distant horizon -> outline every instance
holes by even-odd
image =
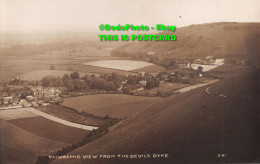
[[[119,0],[109,0],[111,1],[101,0],[94,1],[88,0],[4,0],[0,0],[0,31],[6,32],[41,33],[84,32],[100,32],[98,28],[99,24],[112,24],[110,25],[127,24],[142,25],[153,26],[157,24],[164,24],[179,27],[183,27],[195,24],[201,24],[213,22],[260,22],[260,0],[231,0],[227,1],[223,0],[166,0],[159,1],[155,0],[127,0],[123,1]]]
[[[99,31],[101,32],[95,31],[91,31],[83,30],[79,31],[74,30],[76,31],[30,31],[32,32],[25,31],[27,32],[21,31],[0,31],[1,34],[25,34],[32,35],[36,34],[41,35],[41,34],[45,35],[46,34],[55,34],[59,35],[68,34],[87,34],[96,35],[103,32],[104,33],[108,33],[109,36],[109,33],[118,33],[122,32],[129,33],[150,33],[148,32],[154,33],[158,33],[161,31],[157,31],[155,30],[151,32],[151,30],[147,31],[130,31],[132,30],[126,31]],[[201,25],[210,24],[227,23],[247,24],[260,24],[260,20],[259,22],[227,22],[221,21],[223,22],[210,22],[194,24],[191,24],[183,26],[178,26],[175,28],[183,28],[191,26]],[[120,24],[123,25],[125,24]]]

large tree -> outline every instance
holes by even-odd
[[[80,74],[76,71],[72,73],[71,72],[70,77],[72,79],[79,79],[80,78]]]
[[[197,68],[199,72],[200,74],[204,68],[202,66],[198,66],[198,68]]]

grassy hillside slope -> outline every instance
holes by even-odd
[[[73,108],[79,111],[85,111],[86,113],[93,114],[93,115],[105,117],[107,114],[111,117],[119,118],[123,118],[132,115],[153,103],[154,102],[160,101],[162,99],[155,97],[148,97],[134,96],[119,94],[103,94],[98,95],[92,95],[76,97],[67,98],[62,105],[72,108]]]
[[[162,58],[168,58],[175,57],[179,58],[192,57],[196,58],[200,57],[204,57],[212,55],[218,57],[245,57],[256,58],[260,59],[258,54],[260,53],[260,23],[208,23],[210,24],[193,25],[176,29],[175,33],[169,32],[163,32],[158,34],[164,34],[174,35],[178,36],[176,41],[152,41],[131,42],[115,49],[114,51],[124,52],[129,53],[134,53],[141,52],[145,53],[150,52],[155,52],[155,56],[156,55]]]
[[[128,118],[111,129],[108,134],[70,153],[71,154],[139,154],[168,153],[170,158],[166,159],[143,159],[139,160],[131,159],[124,160],[120,159],[84,160],[80,162],[101,163],[174,163],[207,163],[230,162],[260,162],[259,153],[259,99],[259,70],[251,70],[243,74],[211,85],[212,92],[224,92],[228,97],[226,98],[215,95],[210,95],[205,92],[207,87],[199,88],[185,93],[172,96],[167,99],[148,108],[137,115]],[[72,163],[79,162],[78,160],[57,160],[53,163]],[[225,158],[217,158],[218,154],[226,154]]]
[[[36,116],[38,117],[23,118],[19,119],[9,120],[9,122],[10,122],[18,127],[38,136],[55,141],[60,142],[62,142],[70,144],[74,144],[82,140],[90,131],[88,131],[81,129],[71,127],[52,121],[40,116]]]
[[[47,139],[37,136],[22,129],[2,119],[0,119],[0,130],[1,134],[0,141],[0,163],[13,163],[17,162],[22,163],[34,163],[38,155],[47,154],[48,154],[64,147],[68,144]]]

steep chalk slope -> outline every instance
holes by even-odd
[[[205,92],[207,87],[200,88],[181,94],[176,95],[169,98],[162,102],[157,103],[120,123],[111,129],[108,134],[68,154],[79,154],[83,155],[90,154],[139,154],[168,153],[170,158],[166,159],[128,159],[124,160],[120,159],[93,159],[83,160],[80,162],[101,163],[120,163],[124,162],[129,163],[160,163],[168,163],[176,162],[187,163],[246,162],[259,161],[259,108],[259,70],[251,70],[243,74],[230,79],[226,79],[210,86],[215,92],[224,93],[229,96],[225,98],[215,95],[210,95]],[[68,163],[79,162],[78,160],[57,160],[53,163]],[[217,154],[225,154],[225,158],[219,158]]]

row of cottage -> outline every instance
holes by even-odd
[[[50,103],[56,102],[61,100],[60,96],[61,94],[61,93],[58,89],[48,88],[36,87],[38,88],[31,88],[32,94],[30,95],[28,95],[24,98],[16,97],[12,96],[8,96],[0,98],[0,105],[3,106],[15,106],[20,105],[25,107],[30,106],[36,106],[41,105],[45,106],[49,104]]]

